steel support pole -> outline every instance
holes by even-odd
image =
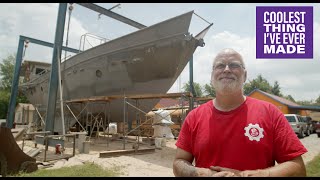
[[[130,19],[123,16],[119,14],[112,12],[110,8],[109,10],[92,3],[76,3],[82,6],[92,10],[100,13],[115,19],[126,24],[130,25],[139,29],[145,28],[146,26]]]
[[[19,76],[21,68],[22,56],[23,54],[24,40],[20,35],[19,40],[18,49],[16,57],[15,68],[13,80],[11,90],[10,100],[9,104],[8,115],[6,122],[6,126],[11,129],[13,128],[14,116],[15,109],[16,103],[17,94],[18,92]]]
[[[30,44],[31,43],[37,44],[51,48],[55,47],[54,46],[54,44],[52,43],[40,40],[25,36],[20,35],[20,39],[24,40],[28,40]],[[80,50],[64,46],[62,46],[62,50],[74,53],[76,54],[80,52],[78,51],[82,52]]]
[[[46,121],[45,128],[46,131],[50,131],[52,135],[53,134],[54,128],[54,123],[56,107],[56,102],[58,86],[58,65],[58,61],[61,57],[64,31],[66,13],[67,7],[67,3],[60,3],[59,6],[57,22],[53,52],[53,56],[52,61],[50,78],[48,98],[47,111]]]
[[[125,150],[126,136],[125,126],[127,115],[126,117],[127,109],[127,103],[126,105],[127,101],[127,99],[125,96],[123,99],[123,103],[124,107],[123,112],[124,117],[123,118],[123,150]]]
[[[189,79],[190,83],[189,81],[190,86],[190,90],[193,96],[193,97],[191,97],[190,96],[189,106],[189,110],[192,110],[194,106],[194,102],[193,98],[194,97],[196,96],[195,89],[194,91],[193,78],[193,56],[192,56],[189,62],[189,75],[190,81]]]

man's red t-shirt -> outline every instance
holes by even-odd
[[[281,111],[277,107],[270,103],[253,98],[247,97],[244,103],[234,110],[227,112],[223,112],[216,109],[213,105],[213,101],[210,101],[196,108],[187,115],[182,127],[177,141],[176,146],[194,155],[196,167],[203,167],[218,166],[240,170],[250,170],[267,168],[275,165],[275,162],[280,163],[290,160],[307,152],[307,150],[302,144]]]

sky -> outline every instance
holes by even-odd
[[[155,24],[168,19],[193,10],[199,16],[193,15],[189,30],[194,36],[207,26],[209,22],[214,24],[204,38],[205,46],[196,48],[193,58],[193,81],[202,85],[210,83],[212,62],[215,55],[223,48],[232,48],[241,53],[245,61],[249,81],[261,74],[272,86],[276,80],[280,84],[281,92],[285,95],[291,95],[296,101],[317,99],[320,95],[320,4],[312,3],[280,3],[276,4],[268,3],[243,3],[239,4],[233,3],[120,3],[120,6],[115,7],[118,3],[98,3],[96,4],[107,9],[113,8],[112,11],[147,26]],[[313,59],[256,59],[256,10],[256,6],[313,6]],[[53,43],[55,35],[59,3],[2,3],[0,7],[0,62],[10,54],[16,54],[20,34],[21,35]],[[88,33],[87,38],[88,42],[94,46],[105,40],[113,39],[138,30],[126,24],[88,9],[75,3],[69,20],[69,11],[67,11],[63,45],[70,47],[76,49],[90,47],[88,43],[83,47],[80,41],[84,34]],[[24,59],[51,63],[53,49],[30,43],[26,50]],[[189,63],[168,92],[181,92],[184,84],[189,81]],[[62,52],[62,58],[70,56],[75,54]]]

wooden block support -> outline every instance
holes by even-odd
[[[145,148],[143,149],[138,149],[136,152],[134,149],[126,150],[120,150],[108,151],[100,152],[99,155],[100,158],[112,157],[113,156],[119,156],[129,154],[135,153],[138,154],[150,153],[155,152],[155,148]]]
[[[111,140],[116,140],[120,138],[120,134],[116,133],[118,134],[112,134]]]
[[[153,146],[151,145],[155,145],[155,138],[142,138],[142,142],[147,143],[147,144]]]

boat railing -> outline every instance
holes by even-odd
[[[204,36],[205,36],[208,31],[213,24],[214,23],[211,23],[205,19],[194,12],[192,13],[197,16],[199,18],[205,22],[209,24],[209,25],[196,35],[195,38],[200,40],[199,42],[199,44],[202,48],[203,47],[205,43],[203,41]],[[201,40],[199,39],[203,39],[202,40]]]
[[[92,48],[94,46],[88,41],[88,37],[90,37],[96,39],[100,41],[100,44],[107,42],[108,39],[109,41],[109,39],[99,36],[89,33],[84,33],[86,34],[83,34],[80,38],[79,53],[80,51],[84,51],[85,49],[85,45],[86,41]]]
[[[61,58],[61,63],[65,61],[72,56],[71,54],[67,56],[62,59]]]

